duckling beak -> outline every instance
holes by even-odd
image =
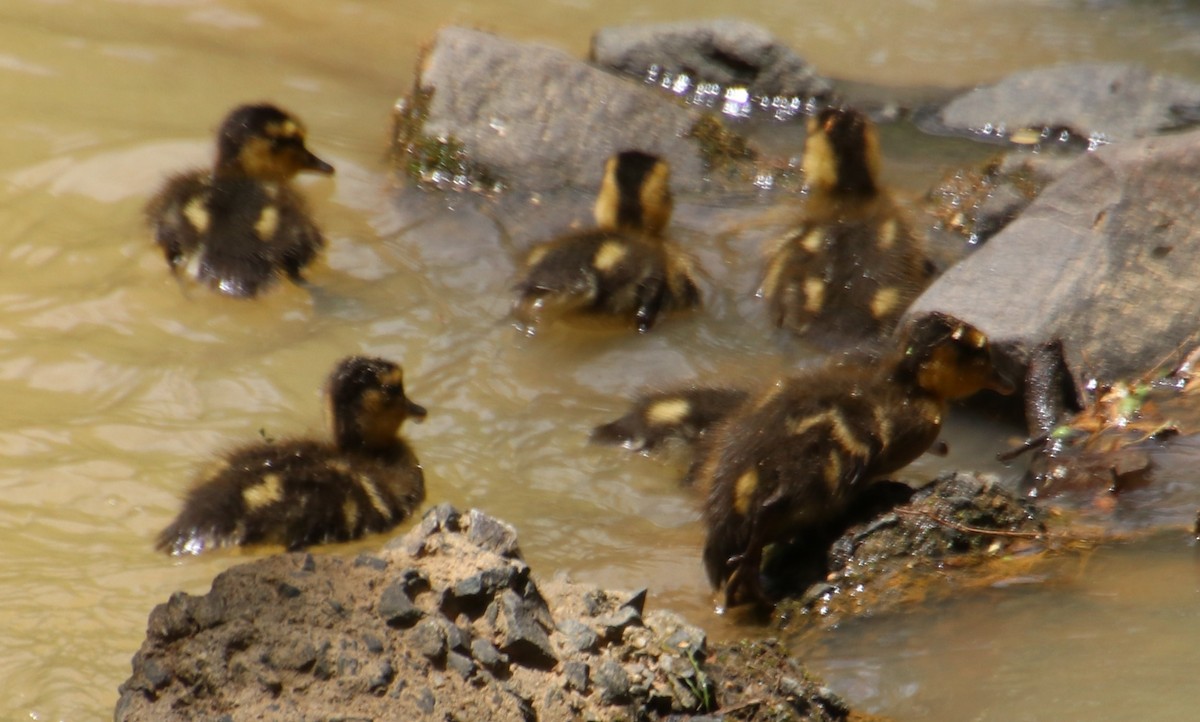
[[[318,157],[310,151],[304,149],[300,164],[302,170],[314,172],[329,175],[334,174],[335,170],[333,166]]]
[[[427,410],[422,406],[415,403],[410,400],[406,400],[406,412],[409,418],[411,418],[418,422],[422,422],[427,417]]]

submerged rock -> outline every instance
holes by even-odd
[[[218,576],[207,596],[177,594],[151,612],[146,642],[134,657],[132,675],[121,685],[116,720],[253,719],[357,719],[588,720],[705,719],[729,709],[743,709],[741,720],[848,720],[847,706],[809,679],[800,666],[771,643],[720,645],[710,651],[704,632],[665,610],[644,611],[645,593],[613,593],[559,579],[538,584],[521,558],[510,526],[475,511],[462,515],[445,504],[429,511],[417,527],[372,557],[374,564],[333,556],[281,555],[237,566]]]
[[[1194,294],[1200,271],[1200,161],[1200,131],[1109,146],[1081,158],[1064,171],[1024,212],[979,250],[938,278],[908,311],[909,319],[935,312],[949,314],[979,328],[1018,363],[1028,364],[1037,350],[1060,340],[1063,360],[1080,398],[1085,398],[1090,387],[1143,376],[1155,368],[1175,366],[1194,340],[1198,325]]]
[[[1064,131],[1086,141],[1102,143],[1132,139],[1183,127],[1200,121],[1200,85],[1178,77],[1156,74],[1138,65],[1115,63],[1079,63],[1040,68],[1013,74],[994,84],[974,89],[950,101],[931,119],[935,125],[947,130],[1022,142],[1035,142],[1043,130],[1049,129],[1048,138]]]
[[[412,93],[397,106],[394,144],[398,165],[410,176],[467,187],[514,187],[532,191],[551,190],[566,185],[591,189],[597,186],[606,159],[618,150],[639,149],[664,157],[673,167],[672,186],[679,191],[697,190],[719,165],[744,162],[754,153],[742,139],[724,129],[714,116],[680,104],[636,82],[614,76],[549,47],[512,41],[479,31],[452,27],[442,29],[421,60]]]
[[[760,26],[736,19],[718,19],[603,28],[593,35],[590,54],[593,62],[603,67],[644,79],[698,104],[714,108],[728,115],[748,115],[757,108],[786,118],[832,101],[832,82],[816,74],[815,68]],[[747,92],[731,95],[738,88]]]

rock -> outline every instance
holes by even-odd
[[[1009,225],[975,253],[943,274],[909,308],[908,319],[939,311],[975,325],[1019,364],[1028,364],[1035,351],[1051,341],[1061,341],[1064,362],[1082,399],[1087,385],[1141,377],[1161,365],[1171,368],[1194,343],[1197,324],[1193,288],[1200,271],[1200,158],[1200,130],[1189,133],[1130,142],[1103,148],[1076,161]]]
[[[1040,68],[1013,74],[995,84],[974,89],[952,100],[936,114],[935,123],[953,131],[1011,139],[1021,130],[1065,129],[1078,137],[1103,143],[1128,140],[1182,127],[1198,120],[1196,112],[1200,107],[1200,85],[1178,77],[1155,74],[1141,66],[1117,63],[1079,63]]]
[[[812,107],[816,103],[825,104],[832,99],[832,82],[817,75],[812,66],[760,26],[736,19],[718,19],[602,28],[592,36],[590,59],[598,65],[647,80],[694,100],[704,101],[693,93],[700,84],[718,85],[719,89],[706,91],[709,102],[731,103],[730,89],[746,89],[750,95],[739,94],[733,115],[745,115],[760,104],[768,110],[798,112]]]
[[[552,48],[512,41],[479,31],[447,26],[440,31],[421,61],[413,92],[398,105],[395,144],[398,164],[406,174],[455,186],[492,189],[500,186],[535,191],[555,190],[563,186],[596,189],[607,158],[616,151],[635,148],[659,154],[673,166],[672,187],[678,191],[698,191],[713,166],[751,154],[745,145],[723,134],[718,121],[696,109],[688,108],[640,84],[608,74]]]
[[[468,541],[482,548],[487,549],[506,557],[519,556],[516,528],[472,508],[467,515],[467,525]]]
[[[748,703],[770,708],[776,720],[830,720],[842,717],[804,716],[817,697],[797,698],[780,685],[780,674],[803,680],[799,667],[746,668],[744,652],[728,650],[729,671],[717,673],[702,651],[704,634],[663,609],[645,612],[646,625],[631,624],[602,647],[590,626],[595,616],[633,619],[650,604],[645,593],[607,592],[555,578],[543,590],[511,544],[494,544],[495,534],[471,535],[471,528],[507,529],[503,522],[443,507],[430,510],[416,528],[377,554],[383,565],[330,555],[315,555],[309,571],[296,575],[308,563],[299,555],[280,555],[236,566],[219,576],[206,596],[177,595],[152,613],[145,643],[134,657],[131,677],[122,685],[114,716],[119,721],[221,719],[235,709],[237,719],[461,719],[523,722],[534,719],[690,719],[696,711],[711,711],[718,688],[730,707]],[[446,615],[442,602],[465,583],[489,601],[489,613]],[[285,599],[278,594],[283,582],[299,592]],[[417,620],[406,629],[391,623],[398,619]]]

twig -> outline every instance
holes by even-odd
[[[736,706],[725,709],[713,710],[724,716],[734,714],[748,708],[760,706],[765,701],[761,699],[752,699]]]
[[[913,517],[923,517],[935,523],[960,532],[981,535],[1013,538],[1036,539],[1047,537],[1047,533],[1043,531],[1033,532],[1007,531],[982,528],[962,524],[936,515],[930,512],[912,509],[897,508],[892,510],[899,515]]]

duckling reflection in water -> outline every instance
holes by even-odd
[[[172,177],[146,207],[146,217],[172,271],[233,297],[253,297],[284,275],[298,283],[303,282],[302,270],[312,262],[325,244],[324,236],[310,217],[304,198],[291,187],[290,180],[302,170],[332,175],[333,167],[313,154],[305,145],[305,128],[297,118],[273,105],[240,105],[225,118],[218,133],[215,168],[191,171]]]
[[[928,285],[933,275],[933,264],[890,194],[879,184],[879,139],[870,120],[852,109],[829,108],[809,119],[802,164],[810,194],[803,217],[796,229],[782,238],[771,252],[760,293],[766,299],[773,322],[784,329],[822,341],[855,342],[880,337],[891,332],[912,300]]]
[[[726,608],[747,601],[766,601],[759,579],[764,546],[779,542],[820,538],[830,523],[837,523],[875,481],[906,466],[931,447],[937,439],[948,402],[989,388],[1006,394],[1013,388],[995,368],[991,347],[981,331],[936,314],[913,325],[902,350],[882,362],[830,365],[786,378],[751,397],[713,428],[701,442],[690,475],[706,494],[703,515],[708,530],[702,558],[711,584],[723,589]]]
[[[609,159],[594,208],[596,229],[564,236],[535,247],[527,258],[524,278],[515,286],[519,296],[512,309],[519,326],[531,334],[546,321],[565,316],[606,317],[632,323],[640,333],[652,329],[661,313],[689,309],[700,305],[700,294],[693,277],[693,262],[663,235],[672,211],[668,164],[657,157],[638,151],[623,151]]]
[[[259,543],[281,544],[292,550],[314,544],[342,541],[389,529],[410,516],[425,498],[424,473],[410,445],[396,434],[406,419],[423,420],[427,410],[406,397],[401,367],[385,359],[355,356],[340,361],[329,378],[326,391],[332,426],[332,442],[304,439],[252,443],[227,452],[219,469],[199,481],[187,494],[181,513],[158,537],[157,549],[173,554],[196,554],[213,548]]]

